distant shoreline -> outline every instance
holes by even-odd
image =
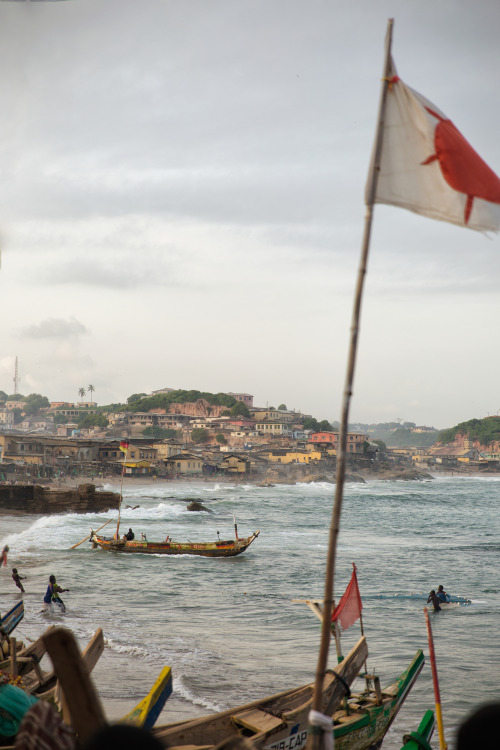
[[[197,484],[227,484],[231,485],[246,484],[257,485],[262,487],[280,485],[293,485],[317,482],[328,482],[335,484],[334,476],[323,475],[310,475],[302,478],[292,477],[288,479],[284,477],[276,478],[261,476],[214,477],[194,476],[183,476],[170,479],[163,477],[154,479],[150,476],[126,477],[90,478],[75,478],[57,479],[43,484],[54,490],[71,488],[84,484],[94,484],[97,490],[102,490],[106,487],[111,487],[113,491],[118,492],[123,485],[124,489],[136,486],[159,486],[164,487]],[[387,481],[403,480],[408,481],[423,481],[427,479],[433,480],[440,477],[475,478],[491,478],[500,477],[500,472],[470,472],[448,471],[426,472],[415,470],[394,471],[353,474],[346,478],[346,482]]]

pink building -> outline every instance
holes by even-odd
[[[335,432],[317,432],[311,434],[308,442],[327,448],[333,448],[336,452],[338,449],[339,433]],[[366,438],[365,434],[358,433],[348,433],[346,437],[346,452],[351,453],[362,454],[364,450],[364,445]]]

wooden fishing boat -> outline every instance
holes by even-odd
[[[57,681],[57,676],[54,670],[44,670],[41,666],[41,661],[46,654],[45,637],[56,629],[52,625],[45,633],[26,648],[16,649],[8,658],[0,662],[0,671],[8,672],[14,677],[20,676],[22,683],[22,688],[28,693],[42,699],[47,700],[60,707],[62,703],[61,695]],[[104,638],[102,629],[98,628],[82,653],[82,660],[88,673],[91,673],[104,649]],[[15,643],[15,639],[11,638],[11,643]]]
[[[55,628],[46,632],[43,637],[46,648],[54,667],[60,689],[64,697],[62,704],[62,719],[73,728],[79,744],[84,744],[93,734],[106,726],[107,722],[102,703],[90,677],[90,671],[86,654],[80,652],[73,633],[65,628]],[[171,670],[165,666],[147,697],[121,720],[147,729],[153,725],[171,692],[172,685]]]
[[[292,689],[224,711],[199,718],[161,726],[154,729],[153,733],[165,746],[179,748],[190,746],[190,750],[203,746],[205,750],[233,736],[242,735],[251,740],[257,747],[268,747],[289,741],[292,735],[297,741],[307,730],[307,722],[313,695],[313,684]],[[337,709],[363,665],[368,655],[366,640],[363,636],[334,671],[328,670],[323,681],[322,700],[322,711],[330,716]],[[294,747],[299,747],[300,743],[296,741]]]
[[[335,746],[338,750],[366,750],[379,747],[389,728],[421,671],[425,661],[423,652],[419,650],[408,667],[396,681],[384,689],[380,688],[379,677],[366,675],[367,689],[359,694],[352,694],[344,708],[333,715]],[[369,687],[370,677],[373,681],[373,688]],[[272,750],[279,750],[274,745]],[[289,746],[285,745],[287,750]]]
[[[219,540],[212,542],[201,542],[197,543],[187,542],[175,542],[169,538],[162,542],[154,542],[143,539],[131,540],[100,536],[96,533],[92,533],[91,540],[92,544],[112,552],[170,555],[195,555],[209,557],[232,557],[243,553],[258,536],[261,531],[257,531],[247,538],[236,538],[232,540]]]
[[[0,661],[0,671],[15,673],[15,676],[19,676],[24,680],[25,676],[32,672],[39,675],[39,682],[43,682],[43,678],[40,666],[41,661],[46,652],[45,646],[42,636],[25,648],[22,642],[17,642],[14,638],[10,638],[10,650],[7,658]],[[46,632],[55,629],[52,625]]]
[[[166,747],[189,750],[206,750],[235,735],[243,735],[257,747],[269,750],[296,750],[305,747],[308,731],[308,718],[311,705],[314,685],[310,684],[258,701],[197,719],[158,727],[154,730],[154,734]],[[367,685],[363,692],[351,695],[342,708],[340,705],[355,677],[355,664],[360,669],[367,656],[366,642],[364,636],[336,670],[342,681],[330,669],[325,677],[322,699],[322,713],[332,717],[334,722],[335,746],[344,750],[366,750],[379,745],[419,674],[424,663],[423,651],[418,651],[409,666],[398,679],[385,689],[381,689],[379,678],[373,675],[363,675]]]
[[[0,663],[9,657],[11,652],[10,635],[24,617],[24,602],[21,600],[2,617],[0,617]],[[22,648],[22,644],[16,647],[18,648]]]
[[[24,616],[24,602],[21,600],[2,617],[0,617],[0,625],[1,631],[8,636],[17,626]]]
[[[1,663],[0,667],[6,666],[12,677],[21,677],[21,682],[15,686],[29,695],[52,703],[62,716],[64,722],[72,727],[78,726],[80,737],[87,736],[95,728],[92,724],[93,713],[91,709],[99,700],[88,678],[104,649],[104,639],[102,629],[98,629],[83,652],[79,652],[76,642],[72,633],[68,630],[52,626],[29,647],[19,652],[17,656]],[[120,722],[150,730],[154,725],[172,691],[172,675],[170,667],[164,667],[149,693]],[[54,663],[54,669],[49,672],[41,671],[40,662],[47,652]],[[46,646],[55,637],[54,650],[50,651]],[[0,745],[5,738],[0,734]],[[86,703],[85,698],[89,699],[90,709]],[[71,648],[67,648],[68,638]],[[74,692],[78,693],[75,701]]]
[[[154,726],[165,704],[172,692],[172,673],[170,667],[165,666],[147,696],[139,702],[135,708],[133,709],[121,719],[121,723],[131,724],[135,726],[150,729]]]
[[[403,742],[404,744],[400,750],[430,750],[430,740],[435,728],[435,718],[433,710],[428,710],[425,713],[416,732],[412,732],[403,736]]]

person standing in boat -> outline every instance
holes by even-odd
[[[132,541],[135,537],[134,533],[130,527],[129,530],[124,536],[124,538],[128,541]]]
[[[444,590],[443,586],[441,585],[440,585],[437,592],[436,596],[438,597],[441,602],[445,602],[446,603],[450,601],[450,597]]]
[[[17,568],[12,568],[12,577],[16,585],[21,591],[21,593],[25,593],[25,590],[21,582],[24,578],[25,580],[26,576],[22,576],[18,573]]]
[[[44,602],[43,609],[45,610],[51,605],[52,601],[60,606],[62,611],[65,612],[66,608],[62,599],[60,598],[59,593],[66,592],[70,589],[63,589],[56,583],[56,579],[54,575],[50,575],[49,580],[49,584],[46,593],[44,597]]]
[[[436,590],[431,590],[431,591],[428,598],[427,603],[432,603],[434,608],[434,611],[440,611],[441,609],[440,604],[440,600],[436,594]]]

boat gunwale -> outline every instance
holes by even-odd
[[[91,537],[90,541],[106,551],[133,554],[156,554],[173,555],[188,554],[211,557],[235,556],[244,552],[259,535],[260,529],[247,537],[227,541],[201,542],[177,542],[171,541],[159,542],[144,540],[127,540],[101,537],[95,532]]]

